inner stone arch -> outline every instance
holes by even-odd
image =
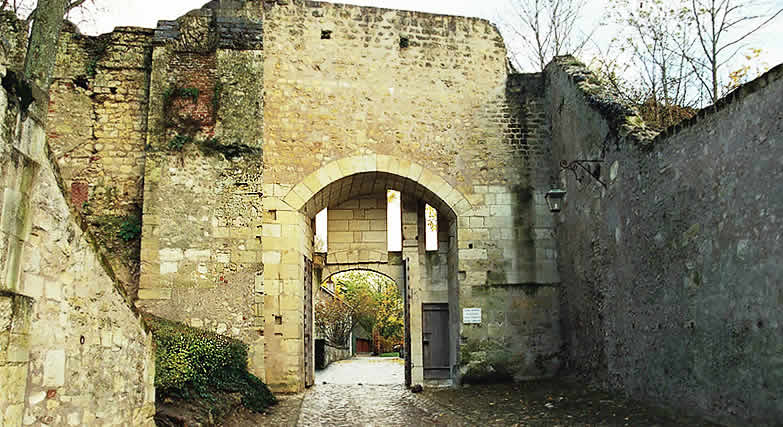
[[[337,177],[300,203],[292,203],[287,195],[284,203],[276,203],[273,196],[265,205],[291,209],[275,211],[274,215],[268,215],[263,228],[271,230],[278,222],[285,245],[265,236],[264,259],[265,322],[273,332],[276,326],[268,320],[283,312],[283,334],[266,335],[265,363],[267,382],[279,389],[296,389],[314,382],[314,347],[308,339],[313,329],[313,296],[322,280],[334,273],[354,269],[368,269],[381,272],[394,280],[398,285],[407,286],[410,347],[406,353],[410,358],[410,380],[413,384],[430,383],[451,383],[457,359],[459,328],[457,221],[458,215],[440,194],[408,177],[376,170]],[[403,250],[396,252],[387,252],[387,226],[386,193],[390,189],[401,192]],[[425,208],[427,204],[438,209],[439,239],[438,251],[427,251],[425,245]],[[324,208],[328,209],[327,253],[314,252],[315,215]],[[445,184],[440,190],[452,197],[452,202],[458,204],[463,200],[458,191]],[[294,325],[300,318],[302,347],[296,348]],[[296,299],[300,301],[300,310],[293,311]],[[436,307],[438,312],[433,314],[426,310]],[[271,292],[278,292],[277,302]]]

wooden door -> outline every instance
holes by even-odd
[[[315,376],[314,369],[313,317],[313,263],[305,255],[304,260],[304,319],[303,332],[304,354],[304,377],[305,387],[313,386]]]
[[[371,353],[372,349],[371,348],[370,341],[366,339],[361,338],[357,338],[356,341],[356,353]]]
[[[448,304],[441,303],[431,304],[422,304],[422,341],[424,379],[446,379],[450,378],[449,354],[449,309]]]

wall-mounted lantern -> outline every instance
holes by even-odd
[[[566,194],[566,191],[561,189],[553,189],[546,193],[545,198],[547,204],[551,212],[555,213],[561,211],[562,205],[563,200]]]

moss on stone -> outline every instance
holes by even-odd
[[[256,147],[252,147],[245,144],[237,143],[226,144],[222,143],[216,138],[207,138],[207,139],[196,141],[196,145],[204,155],[221,155],[228,160],[232,160],[236,158],[250,155],[251,156],[259,156],[262,154],[262,150]]]
[[[511,352],[501,346],[501,344],[495,341],[486,339],[479,340],[470,340],[460,348],[460,371],[463,383],[488,383],[513,381],[513,360]]]

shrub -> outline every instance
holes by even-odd
[[[212,390],[242,393],[242,404],[249,409],[259,412],[277,401],[265,384],[247,371],[247,345],[240,341],[226,336],[191,327],[181,323],[164,319],[145,313],[144,318],[152,332],[156,347],[156,368],[155,385],[158,393],[164,396],[171,395],[188,399],[195,397],[207,397]]]
[[[193,137],[188,135],[176,134],[169,142],[169,148],[177,151],[181,151],[185,144],[193,141]]]
[[[138,238],[141,234],[141,223],[140,218],[132,216],[128,216],[121,222],[119,231],[118,235],[124,242],[129,242]]]

